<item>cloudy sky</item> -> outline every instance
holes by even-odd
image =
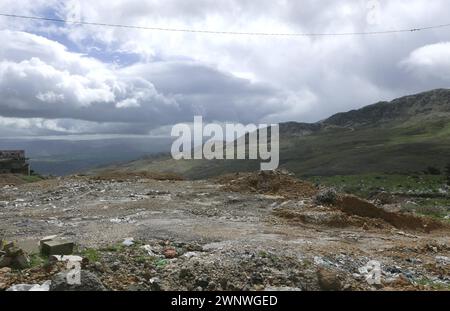
[[[175,123],[192,121],[194,115],[202,115],[208,121],[236,121],[246,123],[293,121],[317,121],[337,112],[358,108],[378,101],[435,88],[450,87],[450,27],[418,32],[372,36],[282,37],[184,33],[74,25],[0,17],[0,137],[88,134],[123,134],[144,135],[160,131]],[[299,33],[325,33],[358,32],[412,28],[450,23],[448,0],[320,0],[80,0],[1,0],[0,13],[15,14],[138,26],[246,32]]]

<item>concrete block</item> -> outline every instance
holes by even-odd
[[[41,253],[48,256],[55,255],[70,255],[73,253],[74,247],[74,243],[70,241],[62,240],[49,240],[51,241],[46,241],[41,243]]]

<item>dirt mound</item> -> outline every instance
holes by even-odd
[[[105,180],[109,181],[111,180],[122,181],[138,179],[143,179],[164,180],[169,180],[180,181],[185,179],[183,177],[174,173],[153,172],[141,171],[132,172],[114,171],[103,171],[93,176],[93,180]]]
[[[277,171],[265,172],[264,170],[259,172],[230,174],[222,176],[216,179],[216,182],[224,186],[222,190],[245,193],[257,193],[275,195],[279,195],[287,198],[312,197],[316,195],[318,191],[316,187],[313,184],[299,180],[285,172]]]
[[[366,218],[354,215],[349,215],[339,210],[328,208],[316,208],[312,209],[296,210],[285,208],[273,210],[273,214],[278,217],[283,218],[292,223],[300,222],[306,224],[317,225],[335,228],[359,227],[372,228],[385,228],[388,226],[383,220],[371,219],[369,220]]]
[[[403,213],[389,212],[382,209],[369,202],[354,196],[344,196],[339,199],[336,205],[340,210],[350,215],[355,215],[375,219],[381,219],[397,228],[402,229],[419,230],[427,232],[443,228],[444,224],[436,220],[428,218],[405,214]]]

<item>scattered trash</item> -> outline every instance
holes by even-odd
[[[377,285],[381,284],[381,274],[382,274],[380,262],[375,260],[370,260],[364,267],[360,267],[358,270],[359,273],[365,276],[365,279],[369,285]]]
[[[134,239],[135,238],[126,238],[122,243],[122,245],[127,246],[127,247],[131,246],[135,244]]]
[[[5,290],[8,291],[49,291],[50,289],[51,282],[50,280],[45,282],[41,285],[37,284],[20,284],[14,285],[7,289]]]
[[[198,255],[198,252],[186,252],[186,253],[181,256],[184,257],[185,257],[189,259],[195,257],[199,256]]]
[[[149,256],[154,256],[152,257],[156,256],[152,249],[150,245],[145,245],[141,247],[146,251],[147,251],[147,252]]]
[[[449,257],[441,256],[436,256],[435,258],[438,263],[444,265],[450,265],[450,259]]]
[[[314,260],[315,265],[323,265],[327,263],[321,258],[322,257],[317,256],[316,257],[315,255]]]

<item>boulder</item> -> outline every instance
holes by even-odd
[[[29,267],[29,259],[25,253],[21,248],[16,247],[12,242],[5,245],[1,254],[0,255],[0,268],[7,267],[12,267],[18,269],[24,269]]]
[[[320,268],[317,272],[318,280],[320,288],[325,291],[339,291],[343,289],[341,281],[339,279],[338,275],[334,271],[324,268]]]
[[[29,267],[30,263],[30,261],[28,257],[23,253],[19,255],[14,257],[13,258],[10,265],[15,268],[20,269],[24,269]]]
[[[52,282],[50,287],[50,291],[106,291],[106,289],[99,279],[96,275],[90,272],[81,269],[80,274],[81,280],[80,284],[69,284],[67,280],[68,280],[68,274],[70,271],[61,272],[52,277]]]

